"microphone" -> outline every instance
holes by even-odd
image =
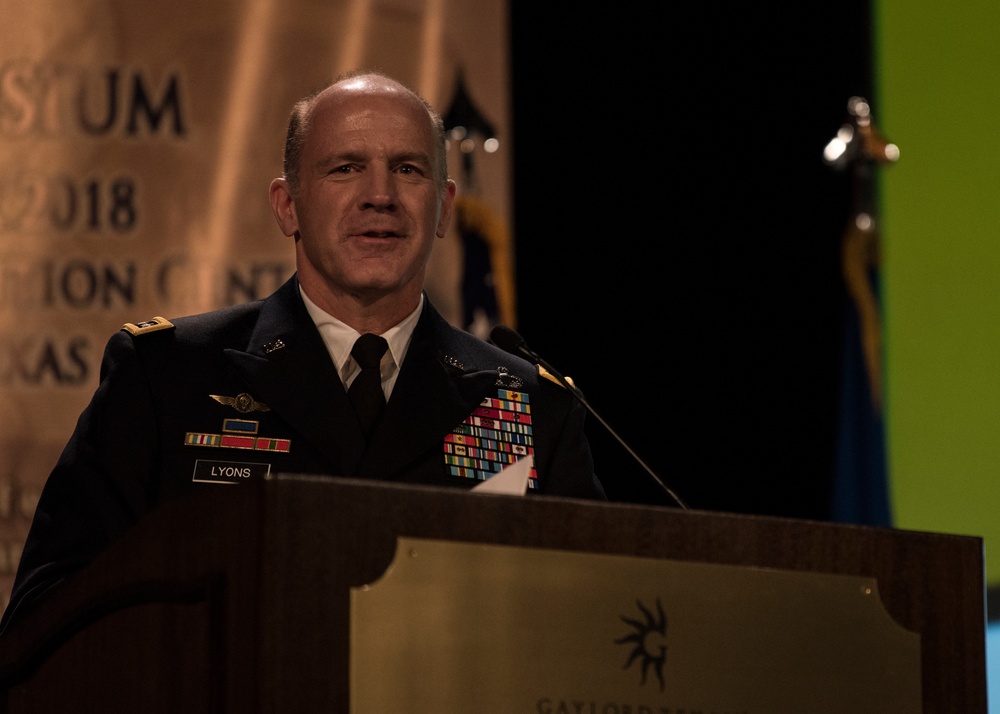
[[[638,455],[594,409],[575,385],[539,355],[529,348],[524,339],[514,330],[504,325],[496,325],[491,332],[490,339],[497,346],[507,352],[521,357],[542,367],[561,383],[611,435],[680,508],[689,509],[688,505],[667,485],[653,471]]]

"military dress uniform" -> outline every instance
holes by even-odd
[[[604,499],[583,429],[585,410],[568,390],[541,374],[536,366],[450,325],[426,299],[396,382],[380,421],[367,443],[321,336],[305,308],[294,276],[268,298],[199,315],[127,325],[108,341],[101,367],[100,384],[43,489],[22,556],[3,624],[20,616],[52,586],[85,565],[142,516],[162,502],[199,489],[224,488],[229,484],[279,473],[313,474],[470,488],[509,463],[531,453],[534,463],[529,493]]]

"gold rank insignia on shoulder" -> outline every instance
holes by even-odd
[[[547,379],[556,384],[564,388],[566,387],[560,380],[540,365],[538,365],[538,372],[540,377]],[[571,377],[566,376],[565,379],[569,385],[575,388],[575,385]]]
[[[135,336],[161,330],[174,328],[173,323],[163,317],[157,316],[151,320],[138,323],[126,323],[120,328]]]
[[[241,413],[249,413],[255,411],[267,412],[271,410],[265,403],[257,402],[249,393],[241,393],[234,397],[216,395],[210,394],[209,397],[222,404],[232,407]]]

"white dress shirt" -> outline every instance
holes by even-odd
[[[300,292],[308,312],[316,325],[325,343],[333,363],[346,389],[361,369],[350,353],[355,342],[361,333],[325,312],[309,299],[300,286]],[[411,341],[413,332],[423,308],[424,297],[422,294],[419,304],[407,317],[381,335],[388,342],[388,349],[381,362],[381,386],[388,400]]]

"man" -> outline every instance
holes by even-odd
[[[273,473],[309,473],[470,488],[510,461],[531,454],[533,492],[585,498],[604,498],[583,431],[584,410],[569,392],[528,363],[447,324],[423,294],[424,273],[435,238],[445,237],[457,188],[447,175],[443,121],[423,99],[393,79],[377,73],[353,73],[298,103],[292,112],[285,149],[284,176],[271,182],[270,200],[279,228],[295,241],[296,275],[267,299],[190,317],[125,325],[107,344],[98,388],[43,489],[2,625],[18,620],[59,583],[84,566],[142,516],[169,498]],[[387,400],[367,435],[348,394],[361,370],[351,351],[357,337],[379,334],[388,345],[373,374]]]

